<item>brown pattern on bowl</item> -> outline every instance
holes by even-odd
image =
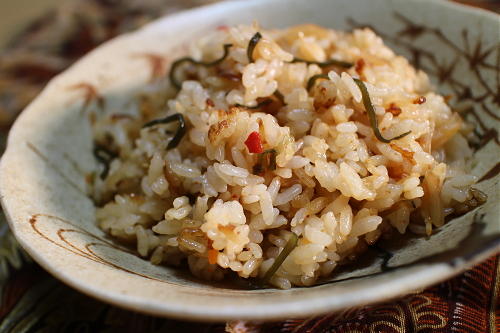
[[[396,2],[385,0],[368,1],[316,0],[312,2],[275,0],[248,2],[228,2],[187,12],[161,20],[137,32],[114,39],[96,50],[51,82],[38,98],[25,110],[14,126],[0,168],[2,203],[13,231],[23,246],[43,267],[68,284],[99,299],[132,309],[153,314],[210,320],[238,318],[266,319],[302,316],[357,306],[403,295],[445,279],[467,268],[499,250],[500,240],[498,201],[498,108],[499,70],[498,15],[433,0]],[[472,102],[465,115],[477,125],[473,173],[481,178],[478,188],[489,195],[489,201],[479,208],[451,221],[427,239],[409,236],[374,248],[357,267],[339,273],[316,287],[285,290],[266,289],[254,290],[234,289],[222,284],[208,284],[197,280],[176,269],[152,265],[129,250],[111,241],[95,224],[94,205],[87,195],[85,176],[95,168],[90,127],[83,109],[94,102],[110,108],[119,107],[130,94],[143,84],[162,75],[174,56],[168,51],[218,24],[250,23],[255,17],[266,27],[280,27],[306,22],[343,29],[356,25],[370,25],[392,45],[434,76],[443,94],[454,93],[458,102]],[[284,7],[288,15],[282,15]]]

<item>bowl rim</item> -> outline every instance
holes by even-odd
[[[11,215],[10,206],[6,198],[10,195],[5,187],[6,161],[13,152],[13,144],[21,127],[30,114],[32,105],[37,101],[44,98],[44,93],[56,85],[59,80],[83,61],[85,61],[81,59],[53,79],[17,119],[8,136],[7,147],[0,163],[0,201],[10,228],[22,247],[26,250],[33,259],[52,275],[71,287],[85,294],[116,306],[143,313],[192,320],[215,321],[233,319],[252,319],[267,320],[282,319],[288,317],[303,317],[351,307],[369,304],[395,298],[424,288],[447,279],[462,272],[492,255],[500,251],[500,240],[479,252],[475,253],[461,266],[452,266],[441,263],[429,267],[436,273],[417,278],[414,274],[399,277],[398,285],[408,284],[412,287],[398,288],[393,288],[392,282],[381,282],[378,291],[362,300],[351,298],[350,302],[340,305],[332,301],[332,296],[326,295],[311,303],[310,299],[289,302],[288,307],[268,303],[264,308],[252,313],[248,313],[249,309],[243,305],[239,307],[229,307],[215,310],[202,304],[189,307],[178,305],[173,302],[167,304],[159,302],[150,303],[146,300],[100,288],[96,288],[89,283],[80,283],[62,270],[57,270],[43,252],[28,242],[24,237],[16,222]],[[270,0],[260,0],[252,1],[238,0],[207,5],[184,11],[161,18],[136,31],[119,36],[101,45],[87,54],[84,58],[97,55],[110,46],[113,42],[161,29],[165,25],[174,24],[189,17],[212,10],[220,10],[229,6],[245,6],[251,4],[265,4]],[[419,0],[420,3],[441,7],[447,10],[457,10],[498,20],[499,15],[488,11],[442,0]],[[271,0],[275,2],[284,2],[284,0]]]

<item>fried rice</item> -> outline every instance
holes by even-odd
[[[229,275],[260,279],[279,288],[313,285],[319,278],[330,276],[337,267],[356,258],[382,236],[396,237],[408,232],[429,236],[434,229],[443,225],[447,216],[464,213],[485,201],[484,195],[471,187],[478,178],[468,174],[472,152],[466,141],[471,129],[447,103],[447,99],[434,91],[425,73],[412,67],[404,57],[396,55],[370,28],[344,32],[307,24],[280,30],[265,30],[254,24],[250,26],[220,27],[189,46],[190,57],[181,59],[171,65],[170,79],[152,84],[133,100],[126,112],[110,112],[94,121],[96,156],[101,163],[94,182],[94,197],[99,206],[96,213],[99,226],[112,236],[136,246],[138,254],[156,264],[181,265],[186,262],[194,276],[210,280],[220,280]]]

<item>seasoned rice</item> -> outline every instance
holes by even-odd
[[[441,95],[434,92],[425,73],[412,67],[406,59],[394,53],[369,29],[340,32],[309,24],[278,30],[263,30],[255,24],[251,26],[223,27],[194,42],[190,48],[193,58],[205,65],[190,61],[175,69],[175,78],[182,83],[179,91],[160,82],[147,87],[140,97],[132,99],[128,117],[116,117],[110,111],[94,122],[95,142],[109,152],[109,172],[101,177],[95,176],[94,197],[99,204],[97,219],[100,227],[114,237],[135,244],[138,254],[156,264],[178,265],[185,262],[196,277],[220,281],[232,271],[244,278],[263,278],[295,234],[299,240],[268,282],[279,288],[313,285],[319,277],[330,276],[335,269],[387,233],[429,233],[444,223],[446,215],[465,211],[485,198],[470,188],[478,179],[468,174],[471,151],[467,144],[467,128]],[[366,88],[383,138],[403,137],[383,142],[377,138],[368,116],[359,79]],[[177,144],[173,138],[180,126],[179,115],[185,120],[186,133]],[[263,35],[251,53],[252,63],[248,53],[250,40],[258,31]],[[143,127],[147,122],[169,116],[178,117],[167,123]],[[353,66],[323,66],[319,63],[332,59],[347,62]],[[227,56],[212,66],[207,64],[221,58],[224,44],[230,44]],[[317,74],[324,74],[307,90],[308,81]]]

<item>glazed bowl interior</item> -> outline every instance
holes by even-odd
[[[146,313],[203,320],[240,319],[272,319],[303,316],[348,308],[403,295],[418,290],[456,274],[499,250],[498,181],[498,97],[498,78],[500,51],[497,47],[499,23],[497,15],[440,1],[350,0],[274,0],[270,1],[233,1],[200,8],[160,20],[137,32],[114,39],[94,51],[51,82],[43,92],[20,116],[10,134],[7,151],[3,157],[0,170],[2,203],[13,232],[32,257],[55,276],[77,289],[107,302]],[[153,265],[137,256],[129,249],[114,242],[97,227],[95,220],[95,206],[88,194],[87,176],[97,168],[92,152],[92,135],[89,121],[84,112],[85,104],[105,100],[105,112],[127,108],[129,99],[152,78],[150,64],[144,55],[162,56],[170,64],[187,42],[220,25],[248,24],[256,19],[264,28],[281,28],[301,23],[313,23],[336,29],[348,30],[360,26],[371,26],[386,42],[430,74],[440,93],[454,95],[454,103],[471,106],[466,116],[477,128],[473,173],[481,179],[476,187],[488,194],[488,203],[450,222],[428,238],[408,236],[370,251],[364,260],[314,287],[285,290],[269,289],[250,290],[229,284],[210,284],[191,277],[178,269]],[[474,55],[475,50],[488,53],[482,58]]]

